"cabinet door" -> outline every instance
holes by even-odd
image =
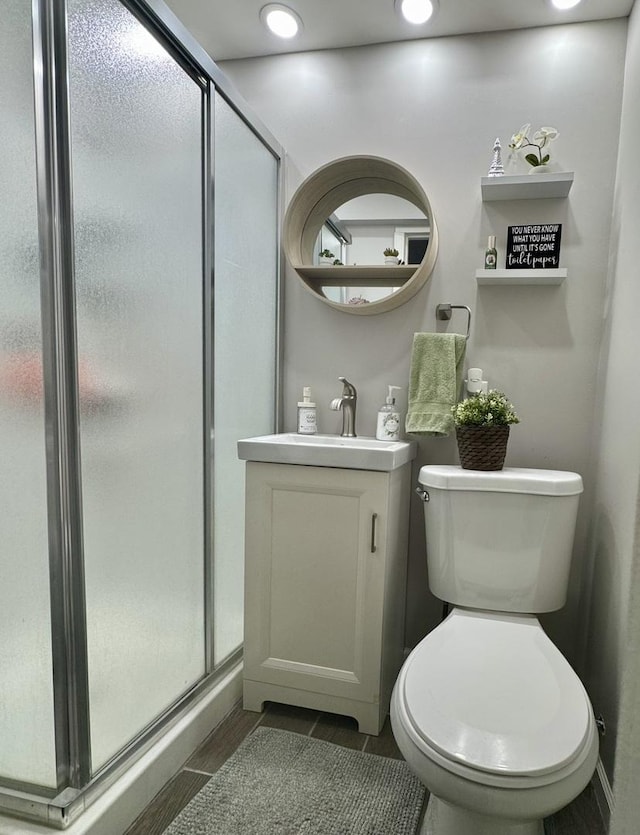
[[[246,679],[370,702],[379,700],[384,587],[385,540],[388,475],[384,473],[312,467],[248,463],[247,470],[245,641],[245,675]]]

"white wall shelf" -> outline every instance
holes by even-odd
[[[483,202],[510,200],[558,198],[564,198],[568,196],[574,179],[574,172],[557,172],[559,173],[519,175],[515,176],[489,177],[481,177],[481,189]]]
[[[522,286],[541,285],[556,286],[561,284],[567,276],[568,272],[566,268],[555,268],[551,269],[476,269],[476,278],[478,285],[514,285]]]

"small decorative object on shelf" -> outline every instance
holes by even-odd
[[[532,152],[525,154],[524,158],[534,171],[544,172],[548,170],[546,167],[551,159],[549,153],[543,153],[543,149],[552,141],[558,138],[559,133],[556,128],[543,126],[535,132],[532,139],[529,138],[529,133],[531,129],[531,124],[527,123],[521,127],[519,131],[513,135],[509,144],[509,149],[518,151],[530,147],[538,149],[536,153]]]
[[[508,400],[504,393],[493,389],[486,393],[481,392],[473,395],[452,407],[451,411],[454,419],[461,467],[465,469],[490,471],[503,469],[511,424],[520,422],[512,404]]]
[[[488,237],[487,249],[485,253],[484,266],[485,269],[496,269],[497,265],[496,237],[492,235]]]
[[[394,248],[386,248],[383,253],[385,257],[385,264],[397,265],[398,261],[399,251]]]
[[[497,177],[504,176],[504,169],[501,157],[501,144],[499,138],[496,138],[493,148],[493,155],[491,164],[487,176],[492,177]]]
[[[562,224],[528,224],[508,227],[507,246],[505,265],[506,269],[546,269],[559,267]]]
[[[333,262],[333,265],[336,266],[343,266],[343,262],[339,259],[336,258]]]
[[[335,255],[328,249],[323,249],[319,254],[319,261],[320,265],[333,265],[335,259]]]

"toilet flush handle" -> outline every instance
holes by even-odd
[[[415,492],[424,503],[429,502],[430,498],[428,492],[420,486],[415,488]]]

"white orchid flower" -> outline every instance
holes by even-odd
[[[544,147],[547,143],[556,139],[559,135],[559,131],[553,127],[543,126],[534,134],[533,141],[536,144],[540,147]]]
[[[528,142],[527,136],[531,128],[531,124],[527,123],[520,128],[518,132],[513,135],[509,144],[509,149],[515,150],[520,148]]]

